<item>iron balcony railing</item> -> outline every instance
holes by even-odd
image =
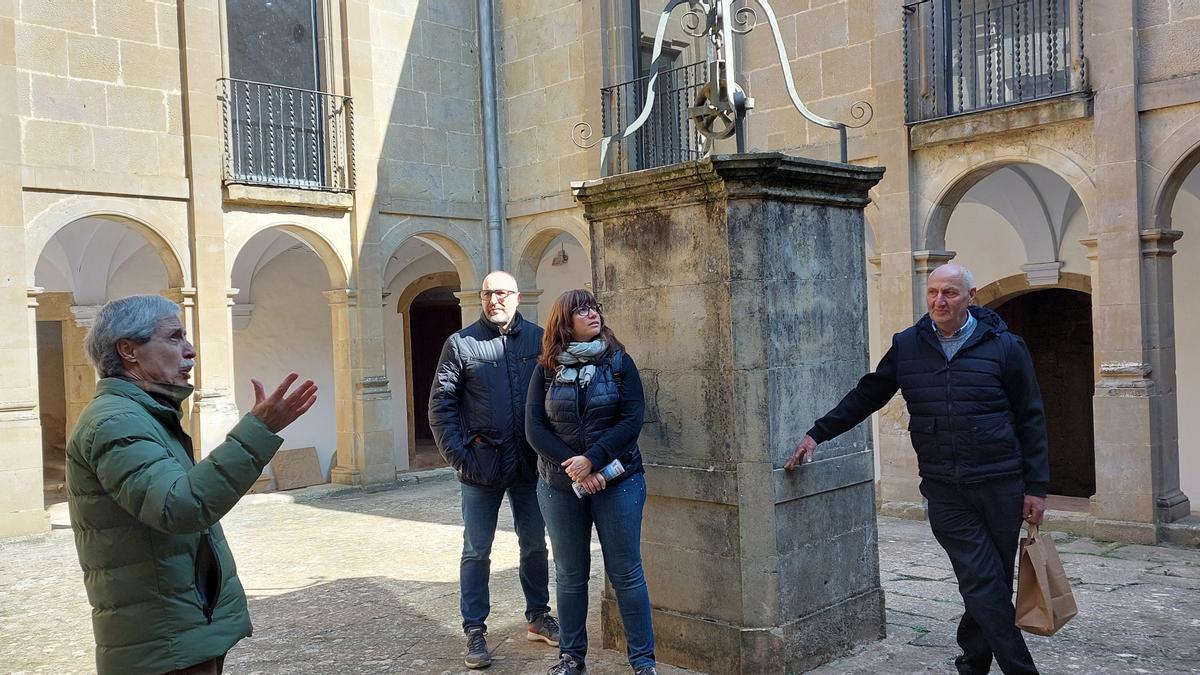
[[[352,158],[354,135],[352,98],[322,92],[223,77],[220,82],[224,133],[224,177],[226,183],[231,183],[350,192],[355,185]]]
[[[656,167],[701,158],[703,138],[695,129],[687,114],[707,80],[706,63],[698,62],[659,72],[655,85],[655,104],[646,123],[630,136],[614,141],[609,157],[608,175]],[[619,133],[637,119],[645,105],[649,75],[601,89],[603,134],[609,136]]]
[[[912,123],[1054,97],[1087,90],[1086,60],[1084,55],[1083,0],[919,0],[903,6],[903,35],[906,120]]]

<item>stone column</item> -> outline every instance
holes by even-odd
[[[527,291],[522,290],[519,306],[519,310],[524,318],[536,324],[540,324],[539,318],[543,320],[549,315],[549,305],[543,309],[540,305],[540,300],[544,292],[542,289],[531,289]],[[551,302],[555,299],[551,298]]]
[[[462,325],[465,327],[475,322],[480,318],[482,310],[482,301],[480,295],[481,289],[473,289],[465,290],[453,293],[459,302],[462,314]]]
[[[43,504],[43,485],[41,431],[37,402],[35,296],[37,290],[26,289],[26,282],[33,280],[33,269],[26,269],[25,226],[22,203],[21,152],[22,141],[18,103],[18,79],[15,50],[15,3],[0,3],[0,148],[5,149],[0,154],[0,250],[3,254],[0,294],[0,315],[8,318],[0,327],[0,439],[0,537],[47,531],[49,523]]]
[[[355,314],[360,308],[357,290],[348,288],[331,290],[324,293],[329,302],[332,314],[332,339],[334,391],[324,393],[334,399],[337,430],[336,465],[331,471],[330,482],[348,485],[377,485],[396,481],[396,467],[390,458],[394,439],[390,421],[390,393],[387,376],[363,376],[356,372],[353,354],[358,337],[354,334],[359,324]]]
[[[190,188],[188,210],[195,290],[191,334],[198,353],[194,379],[196,390],[193,396],[191,430],[198,453],[203,455],[220,443],[239,418],[234,392],[234,364],[229,292],[229,275],[225,257],[226,245],[223,220],[222,169],[222,126],[216,83],[223,73],[221,49],[221,26],[217,0],[196,0],[178,4],[184,89],[183,96],[184,135]]]
[[[61,322],[66,401],[66,429],[69,436],[84,409],[91,401],[95,394],[97,379],[97,372],[87,356],[84,341],[102,305],[75,305],[70,307],[71,318]]]
[[[335,368],[341,368],[345,359],[352,388],[348,406],[338,408],[339,432],[338,458],[340,466],[344,444],[351,439],[341,430],[348,429],[353,437],[356,478],[340,471],[336,482],[355,482],[365,485],[378,485],[395,482],[397,469],[391,457],[395,439],[392,426],[391,393],[387,376],[382,281],[387,253],[381,260],[377,197],[384,132],[389,120],[376,109],[372,48],[377,40],[373,35],[369,0],[350,0],[344,4],[343,13],[331,12],[331,72],[344,73],[344,77],[331,78],[334,92],[353,96],[354,129],[352,167],[354,202],[350,215],[352,242],[351,288],[357,289],[357,297],[350,297],[344,344],[341,335],[334,341],[346,350],[335,349]],[[339,291],[332,291],[331,303],[335,306],[334,330],[338,331]]]
[[[1158,403],[1150,410],[1154,418],[1150,428],[1153,435],[1152,477],[1157,521],[1172,522],[1190,515],[1190,499],[1180,490],[1177,400],[1173,297],[1173,273],[1172,258],[1175,253],[1174,243],[1183,235],[1182,231],[1167,229],[1142,230],[1142,279],[1144,285],[1147,339],[1148,345],[1146,358],[1158,392]]]
[[[883,170],[759,153],[719,157],[573,185],[591,228],[595,290],[614,329],[640,367],[648,406],[641,441],[649,493],[643,525],[642,551],[653,604],[659,658],[665,662],[720,673],[792,672],[812,668],[884,633],[883,596],[879,585],[872,460],[867,423],[821,447],[817,461],[792,474],[781,468],[812,421],[840,399],[867,369],[865,260],[862,209]],[[610,591],[603,600],[602,620],[606,647],[622,642],[618,612]]]
[[[1093,219],[1098,255],[1098,277],[1093,298],[1096,320],[1094,347],[1101,363],[1094,398],[1094,418],[1097,490],[1093,503],[1092,535],[1098,538],[1145,543],[1157,542],[1155,478],[1160,435],[1155,429],[1164,392],[1157,379],[1164,374],[1155,371],[1148,358],[1147,297],[1143,273],[1141,212],[1151,212],[1143,207],[1142,164],[1137,96],[1138,13],[1135,2],[1122,0],[1109,3],[1093,3],[1095,10],[1086,17],[1091,34],[1088,45],[1094,54],[1104,54],[1104,67],[1090,70],[1094,92],[1094,138],[1107,140],[1098,144],[1095,176],[1096,212]]]

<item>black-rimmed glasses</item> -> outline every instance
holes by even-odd
[[[581,317],[585,317],[594,312],[598,314],[602,313],[602,304],[597,303],[595,304],[589,304],[578,307],[574,310],[574,314]]]

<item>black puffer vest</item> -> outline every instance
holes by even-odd
[[[1016,340],[998,314],[988,309],[972,307],[971,311],[978,321],[973,333],[952,359],[947,360],[928,314],[914,326],[897,335],[894,343],[897,350],[897,379],[910,414],[909,429],[922,477],[955,482],[967,482],[1022,475],[1023,461],[1003,376],[1008,365],[1007,360]]]
[[[587,387],[580,387],[575,383],[559,383],[552,373],[549,377],[545,403],[545,411],[552,430],[577,454],[582,454],[592,447],[601,436],[617,422],[621,393],[619,377],[624,352],[616,351],[607,359],[596,365],[596,371]],[[540,475],[550,486],[568,490],[572,481],[561,467],[539,455],[538,469]],[[640,451],[636,439],[617,456],[626,469],[625,473],[607,483],[612,486],[641,469]],[[597,471],[604,467],[593,467]]]

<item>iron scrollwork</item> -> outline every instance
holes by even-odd
[[[706,40],[707,81],[686,112],[697,132],[704,137],[702,155],[711,154],[714,141],[734,136],[745,115],[755,106],[736,79],[736,52],[733,48],[733,36],[751,33],[760,23],[760,10],[771,30],[788,94],[793,105],[804,118],[817,125],[835,130],[839,133],[840,160],[847,162],[847,129],[865,126],[873,118],[873,109],[867,101],[855,101],[849,111],[854,122],[840,122],[817,115],[804,104],[796,90],[777,19],[769,0],[670,0],[660,14],[655,36],[645,101],[637,118],[622,130],[595,140],[592,127],[584,121],[575,125],[571,139],[578,147],[586,149],[600,145],[602,170],[608,166],[609,150],[613,143],[632,136],[646,123],[655,104],[655,82],[666,63],[663,46],[668,22],[674,10],[685,4],[689,7],[679,19],[685,33]],[[743,4],[734,8],[739,1]]]

